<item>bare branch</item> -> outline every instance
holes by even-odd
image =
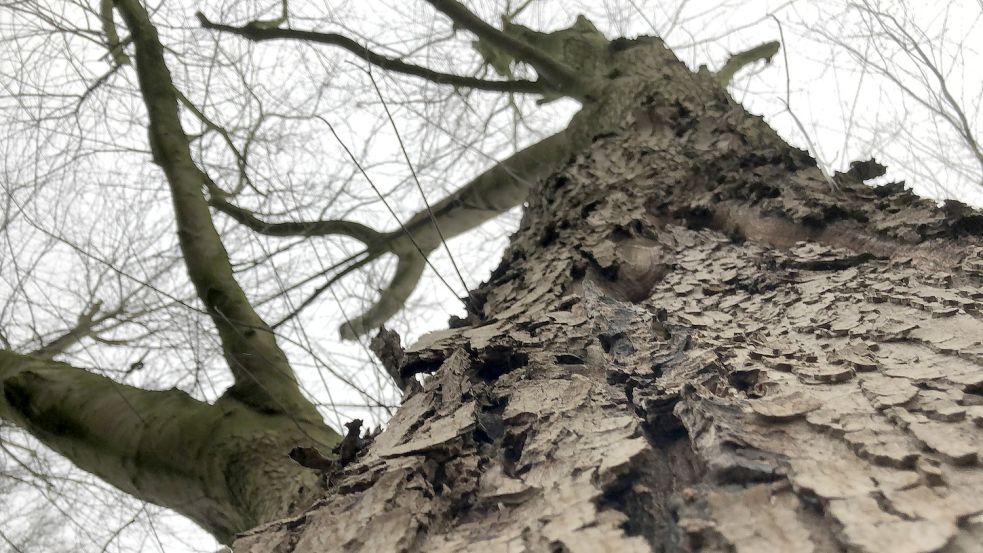
[[[574,146],[567,132],[560,132],[524,149],[489,169],[446,198],[432,205],[432,210],[422,210],[409,219],[405,225],[406,233],[391,232],[386,247],[399,257],[395,275],[378,300],[366,312],[341,325],[342,338],[351,339],[371,331],[384,323],[401,309],[419,281],[426,261],[416,250],[410,236],[425,254],[439,247],[442,242],[469,231],[515,207],[523,202],[532,186],[554,171],[572,154]]]
[[[108,48],[111,57],[116,66],[128,65],[130,61],[124,50],[117,31],[113,15],[113,0],[100,0],[100,17]]]
[[[187,109],[207,128],[219,134],[236,159],[237,168],[239,173],[239,184],[230,192],[226,192],[213,183],[209,182],[209,189],[216,196],[235,196],[247,185],[254,190],[259,192],[252,183],[248,175],[246,155],[240,151],[233,141],[228,130],[213,121],[179,90],[175,86],[175,93],[180,103]]]
[[[867,12],[876,18],[885,34],[914,61],[926,67],[934,78],[944,101],[938,101],[938,106],[931,106],[918,96],[909,92],[913,98],[939,114],[956,130],[980,166],[981,172],[981,184],[983,184],[983,152],[976,138],[973,127],[969,122],[962,106],[952,93],[946,78],[931,55],[925,51],[919,43],[893,15],[873,9],[866,0],[863,7],[855,5],[859,10]],[[884,21],[886,19],[892,23],[894,29]],[[910,91],[907,87],[902,86],[903,90]],[[893,80],[898,81],[895,77],[888,75]],[[925,79],[927,85],[929,80]]]
[[[419,281],[426,264],[425,256],[438,247],[442,242],[467,232],[521,204],[532,186],[554,171],[573,154],[576,144],[567,131],[561,131],[518,152],[509,158],[495,165],[444,199],[415,214],[399,229],[372,237],[372,229],[367,229],[372,242],[364,240],[352,232],[357,226],[340,230],[342,224],[357,225],[346,221],[321,221],[284,223],[269,225],[243,211],[228,213],[247,226],[265,234],[285,236],[344,234],[363,241],[369,246],[365,256],[334,275],[272,327],[276,328],[299,314],[341,277],[389,252],[398,256],[396,273],[377,301],[365,312],[340,326],[343,339],[352,339],[371,331],[384,323],[401,309]],[[323,229],[337,232],[317,232]]]
[[[64,455],[81,468],[93,473],[125,492],[147,498],[151,490],[141,489],[140,480],[150,475],[145,467],[158,463],[167,467],[173,479],[193,478],[194,469],[177,456],[157,457],[150,464],[133,462],[143,454],[146,462],[152,458],[141,437],[152,431],[162,443],[180,433],[190,440],[195,432],[193,422],[213,408],[179,391],[155,392],[128,386],[77,367],[37,357],[0,350],[0,417],[27,429],[49,447]],[[147,424],[167,419],[168,425]]]
[[[271,329],[257,314],[234,277],[228,254],[214,226],[203,191],[209,179],[193,161],[187,136],[182,127],[178,110],[178,100],[169,71],[164,60],[162,45],[145,9],[138,0],[121,0],[116,3],[132,35],[136,53],[136,70],[142,95],[148,111],[150,143],[155,162],[163,169],[172,193],[181,251],[191,280],[220,335],[225,358],[237,382],[229,392],[242,401],[263,411],[292,413],[313,420],[321,420],[316,410],[301,394],[292,370]]]
[[[224,397],[215,406],[195,400],[181,390],[150,391],[126,385],[78,367],[42,358],[0,350],[0,419],[14,422],[73,463],[119,489],[143,500],[177,509],[223,540],[252,523],[247,520],[237,520],[233,510],[227,508],[228,482],[226,475],[212,469],[240,453],[223,445],[243,438],[243,428],[296,437],[290,441],[305,442],[329,447],[338,441],[337,434],[319,423],[299,421],[286,417],[258,413]],[[241,447],[253,449],[263,446],[254,439]]]
[[[399,256],[395,274],[386,288],[382,290],[380,296],[370,308],[360,315],[342,324],[340,328],[341,338],[348,340],[353,340],[360,336],[368,333],[380,326],[401,310],[419,282],[426,265],[426,259],[416,251],[408,251]]]
[[[486,91],[542,94],[551,87],[537,81],[521,80],[494,81],[439,72],[425,67],[409,63],[374,52],[350,38],[340,34],[281,28],[270,28],[249,24],[239,27],[212,22],[199,11],[197,17],[204,28],[238,35],[256,42],[271,40],[298,40],[335,46],[345,49],[362,59],[384,70],[420,77],[435,83]]]
[[[432,204],[433,216],[447,241],[468,231],[522,203],[531,187],[553,172],[575,152],[577,141],[566,131],[561,131],[525,148],[490,168],[442,200]],[[424,210],[417,213],[406,222],[405,226],[425,251],[431,251],[440,244],[440,236],[436,233],[428,211]],[[406,248],[406,237],[396,237],[390,249]]]
[[[109,315],[105,315],[96,320],[96,316],[103,305],[97,301],[91,305],[88,309],[79,315],[77,323],[74,327],[66,331],[57,338],[44,345],[33,353],[35,356],[46,358],[50,358],[57,354],[62,353],[69,347],[76,343],[83,338],[91,334],[98,323],[105,320]]]
[[[377,252],[371,253],[364,251],[353,256],[341,264],[350,263],[328,279],[325,283],[313,291],[308,297],[295,307],[288,314],[272,325],[273,328],[277,328],[299,315],[302,311],[312,303],[333,285],[343,277],[359,269],[378,258],[382,252]],[[324,271],[314,276],[316,277],[328,273],[330,271]],[[338,268],[338,264],[330,269]],[[304,280],[307,281],[312,280],[312,277]]]
[[[760,45],[740,53],[732,55],[716,74],[717,81],[722,85],[726,87],[737,73],[746,66],[761,60],[770,63],[772,59],[778,52],[781,47],[781,43],[777,41],[772,41]]]
[[[509,53],[515,58],[527,63],[537,70],[541,76],[550,82],[554,88],[571,97],[583,99],[591,84],[569,67],[540,49],[522,40],[493,27],[455,0],[427,0],[433,7],[450,18],[456,25],[468,30],[493,47]]]
[[[252,212],[213,195],[209,200],[209,204],[217,210],[229,216],[257,233],[277,237],[342,235],[357,239],[371,248],[385,241],[385,235],[363,224],[351,221],[339,220],[323,220],[299,222],[294,221],[273,223],[262,220]]]

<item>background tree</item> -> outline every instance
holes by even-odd
[[[29,427],[50,446],[124,490],[151,501],[178,508],[224,540],[233,532],[289,512],[316,494],[317,474],[283,460],[287,444],[306,443],[328,448],[339,436],[321,424],[315,405],[295,379],[293,369],[285,362],[280,342],[294,342],[325,371],[335,370],[333,362],[322,362],[315,345],[297,326],[299,334],[272,333],[268,323],[279,329],[291,326],[336,279],[391,252],[398,260],[394,275],[358,317],[348,319],[341,329],[351,337],[385,321],[404,303],[426,265],[420,251],[431,253],[441,244],[440,233],[450,238],[522,201],[530,185],[555,171],[574,154],[584,151],[596,134],[615,133],[622,119],[644,104],[637,88],[612,94],[607,83],[623,76],[607,73],[609,59],[591,57],[608,48],[607,40],[593,30],[588,19],[580,19],[568,30],[550,35],[537,34],[508,20],[503,21],[504,33],[486,24],[453,2],[433,4],[457,25],[478,35],[474,50],[460,47],[460,38],[452,52],[482,56],[486,65],[502,76],[482,78],[444,73],[372,52],[342,36],[319,33],[300,33],[285,29],[286,21],[269,21],[261,14],[245,14],[246,25],[225,24],[238,18],[236,13],[222,13],[222,19],[199,18],[204,27],[254,40],[270,39],[299,40],[304,54],[310,53],[310,42],[339,46],[391,73],[423,77],[457,91],[463,88],[494,91],[504,104],[484,106],[488,114],[508,109],[527,118],[528,99],[521,110],[515,96],[534,94],[549,101],[559,96],[574,98],[585,106],[570,126],[524,150],[458,190],[449,200],[429,205],[404,221],[414,240],[407,240],[402,228],[386,233],[346,219],[357,208],[363,220],[370,220],[362,203],[374,199],[372,194],[359,196],[343,186],[327,187],[338,192],[326,203],[322,181],[327,178],[340,184],[360,176],[360,172],[384,172],[385,164],[372,162],[372,149],[368,145],[360,151],[343,148],[338,154],[353,158],[336,166],[350,172],[342,178],[307,169],[325,167],[323,151],[311,151],[318,165],[299,163],[296,156],[318,142],[311,136],[338,137],[323,107],[324,89],[300,91],[286,86],[269,93],[271,87],[248,80],[260,70],[252,58],[227,55],[228,39],[222,39],[222,54],[182,57],[182,68],[195,68],[194,59],[202,59],[204,80],[183,82],[164,67],[166,40],[160,41],[154,23],[159,15],[147,15],[137,2],[120,2],[114,17],[104,4],[97,13],[98,33],[79,30],[42,11],[42,23],[59,30],[57,36],[99,37],[114,64],[108,73],[98,76],[81,95],[65,94],[64,106],[45,106],[44,117],[31,116],[24,121],[35,137],[45,135],[40,144],[60,150],[82,138],[90,139],[89,124],[101,124],[112,140],[101,134],[95,138],[107,149],[79,148],[71,166],[66,164],[39,175],[34,167],[21,178],[9,178],[7,218],[40,236],[41,245],[14,262],[10,308],[12,319],[26,315],[30,323],[17,323],[7,343],[9,351],[32,352],[31,358],[9,352],[5,358],[4,395],[8,406],[4,416]],[[179,229],[181,256],[145,255],[155,250],[174,252],[175,244],[162,244],[159,237],[169,235],[174,216],[157,208],[165,188],[149,185],[146,210],[134,210],[131,203],[112,218],[122,224],[95,229],[121,232],[128,238],[92,236],[82,244],[38,222],[43,220],[31,206],[44,206],[47,217],[51,206],[37,196],[51,192],[51,187],[80,178],[78,167],[87,158],[102,157],[109,168],[120,167],[121,150],[134,149],[144,138],[136,121],[150,121],[150,154],[166,175]],[[522,348],[513,343],[489,345],[490,336],[484,337],[484,347],[464,347],[475,359],[461,360],[445,344],[419,356],[414,367],[434,369],[443,357],[469,366],[482,378],[497,377],[503,368],[511,369],[522,360]],[[190,358],[184,388],[199,398],[215,401],[210,407],[181,392],[149,393],[117,383],[138,374],[145,379],[142,387],[154,387],[153,374],[148,375],[148,364],[154,360],[146,345],[148,335],[152,335],[160,355]],[[80,109],[112,85],[111,80],[137,76],[139,87],[120,89],[139,92],[138,98],[147,106],[146,116],[115,117],[114,110],[86,114]],[[46,360],[55,355],[66,355],[89,341],[123,347],[99,352],[99,356],[121,355],[115,362],[117,380],[105,380]],[[909,215],[928,213],[927,227],[914,229],[885,223],[877,232],[918,242],[932,236],[928,229],[966,226],[966,214],[953,206],[942,223],[926,206],[907,207]],[[61,271],[45,274],[42,258],[56,255],[59,249],[73,252],[89,270],[79,274],[85,284],[61,280]],[[64,305],[53,301],[42,310],[31,300],[18,305],[18,298],[31,299],[30,287],[55,285],[80,304],[66,321]],[[564,234],[562,216],[550,231],[542,211],[516,240],[515,251],[537,253],[525,243],[534,226],[545,241],[538,246],[548,255],[553,233]],[[415,161],[409,156],[400,166],[416,169],[400,190],[417,195],[416,171],[426,179],[426,168],[460,167],[456,160],[446,160],[437,155]],[[667,214],[698,225],[700,215],[729,204],[694,204],[694,198],[672,198],[668,205],[686,206],[668,209]],[[496,315],[489,306],[497,303],[508,313],[509,303],[501,301],[485,303],[492,290],[469,296],[471,326]],[[719,83],[712,90],[706,83],[717,82],[707,71],[694,81],[688,71],[673,73],[673,82],[693,86],[694,94],[719,98]],[[281,59],[265,60],[262,53],[256,55],[269,82],[287,81],[298,65]],[[801,209],[798,218],[823,223],[829,212],[819,217],[810,200],[788,198],[783,209]],[[311,248],[294,260],[299,271],[310,267],[311,253],[321,268],[313,276],[325,280],[315,283],[310,275],[288,278],[292,252],[301,247]],[[374,391],[346,376],[335,374],[361,390],[370,405],[382,408],[396,401],[383,399],[381,378]],[[322,236],[340,235],[362,243],[354,249],[323,249]],[[186,453],[171,446],[177,440],[205,454],[211,464],[197,463],[189,470]],[[646,418],[648,436],[657,438],[667,431],[674,436],[682,424],[696,440],[694,429],[678,421],[667,429]],[[448,106],[474,110],[479,101],[460,102],[455,92],[442,104],[438,130],[447,118]],[[234,377],[234,385],[223,392],[225,383],[209,368],[215,361],[224,361]],[[219,331],[220,343],[203,350],[198,340],[187,340],[183,333],[211,336],[210,325]],[[413,113],[415,97],[402,93],[400,101],[374,106],[388,113],[390,104]],[[351,96],[363,101],[386,97],[381,91],[373,97],[370,87],[377,82],[363,80],[364,89],[351,91]],[[490,459],[488,451],[476,456],[462,455],[453,463],[440,465],[467,469],[467,463]],[[220,242],[212,221],[224,219],[210,215],[208,208],[228,216],[229,226]],[[833,260],[808,262],[804,267],[815,270],[824,262],[838,268],[856,263],[833,254]],[[683,114],[657,114],[651,125],[678,125]],[[818,203],[826,209],[850,202],[846,199],[825,192]],[[603,290],[594,295],[622,300],[634,298],[639,292]],[[449,498],[454,506],[470,495],[466,478]],[[615,280],[609,269],[618,266],[595,256],[591,260],[608,280]],[[481,413],[502,403],[502,398],[484,391]],[[568,358],[573,365],[584,364],[583,354],[556,352],[555,363]],[[848,189],[860,175],[843,173],[834,187]],[[145,245],[131,238],[131,226],[149,229]],[[427,144],[425,133],[405,135],[403,144]],[[645,524],[632,532],[654,539],[656,524]],[[503,445],[491,426],[479,428],[495,446]],[[250,303],[273,305],[264,309],[277,316],[260,318]],[[965,513],[938,515],[936,527],[951,519],[964,521]],[[44,323],[61,318],[65,324],[57,331],[44,331]],[[647,283],[651,275],[646,271],[620,281]],[[212,87],[213,73],[234,76],[219,87]],[[192,84],[205,83],[200,100],[191,99]],[[805,177],[829,181],[834,173],[829,169]],[[197,294],[182,284],[185,263]],[[60,102],[47,81],[43,101]],[[584,274],[569,282],[552,273],[549,282],[575,285]],[[403,421],[424,416],[410,408],[404,408]],[[503,434],[508,440],[527,439],[528,431]],[[386,115],[377,122],[381,128],[396,124],[396,119]],[[972,133],[959,135],[972,156]],[[753,207],[761,202],[758,191],[744,199]],[[136,354],[124,357],[118,352],[139,343]],[[299,29],[298,18],[288,10],[290,29]],[[153,435],[153,444],[139,439],[141,428]],[[753,146],[769,145],[783,151],[785,143],[767,141]],[[623,342],[625,336],[608,339],[607,349]],[[786,94],[782,104],[792,114],[791,93]],[[236,260],[237,251],[254,251],[248,259]],[[289,242],[266,240],[261,236],[296,238]],[[495,422],[476,414],[478,427]],[[859,6],[868,17],[880,12],[867,6]],[[180,404],[181,420],[173,420],[174,404]],[[623,492],[624,481],[603,493]],[[71,394],[83,389],[89,393],[78,401]],[[150,172],[146,182],[161,183],[159,176]],[[432,108],[432,96],[415,102]],[[64,120],[78,123],[66,135]],[[616,213],[609,213],[602,226],[615,222]],[[133,182],[133,175],[119,175],[114,180]],[[386,204],[401,207],[398,199],[390,195]],[[458,285],[453,277],[442,283],[451,289]],[[632,524],[640,524],[638,514],[627,513]],[[625,268],[640,263],[637,259],[621,261]],[[430,447],[442,451],[446,441],[432,443]],[[791,149],[791,164],[803,163]],[[113,290],[113,306],[106,298],[106,289]],[[244,232],[246,242],[238,242],[236,232]],[[894,253],[878,250],[875,255],[890,257]],[[45,151],[34,141],[35,156]],[[651,80],[652,74],[639,73],[642,81]],[[699,328],[702,324],[684,318],[684,322]],[[104,395],[91,400],[100,385]],[[105,413],[113,415],[113,424],[106,424]],[[77,220],[63,228],[81,228]],[[174,431],[176,440],[168,440],[167,430]],[[67,220],[78,208],[60,215]],[[617,247],[607,254],[625,255]],[[558,243],[570,240],[575,234],[567,234]],[[753,234],[746,228],[738,229],[742,235]],[[165,419],[167,426],[158,426],[157,419]],[[232,253],[231,264],[222,246]],[[648,407],[635,407],[642,416]],[[371,189],[390,190],[373,183]],[[360,122],[346,113],[355,127]],[[387,435],[400,436],[398,427]],[[767,242],[769,236],[750,236]],[[692,278],[700,279],[700,272],[693,270]],[[416,428],[426,435],[436,431]],[[630,76],[634,69],[619,68]],[[595,367],[598,357],[585,365]],[[264,288],[273,286],[262,300]],[[447,406],[457,401],[447,396]],[[521,128],[521,119],[510,127]],[[59,159],[70,159],[70,150]],[[505,450],[516,451],[515,442]],[[938,269],[950,269],[939,261]],[[422,451],[408,448],[404,454]],[[431,213],[439,226],[432,226]],[[966,398],[953,398],[964,405]],[[45,127],[50,120],[60,124]],[[877,212],[867,218],[877,221]],[[425,397],[433,397],[432,386]],[[814,189],[806,187],[807,198]],[[639,478],[629,479],[634,487]],[[448,367],[445,374],[457,374]],[[326,390],[338,389],[326,383]],[[205,350],[213,356],[202,358]],[[796,127],[806,132],[800,121]],[[90,360],[85,365],[100,366]],[[120,100],[109,94],[105,99]],[[360,75],[356,66],[351,74]],[[746,176],[738,180],[747,185]],[[581,266],[572,276],[585,270]],[[521,395],[521,385],[514,390]],[[463,178],[451,182],[468,182]]]

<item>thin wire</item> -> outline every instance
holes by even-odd
[[[456,273],[464,289],[473,310],[474,306],[470,299],[470,290],[449,248],[429,202],[408,154],[403,141],[387,104],[372,74],[371,70],[364,70],[367,74],[383,106],[396,137],[401,150],[409,168],[415,183],[421,195],[432,223]]]
[[[289,292],[322,276],[328,272],[337,269],[343,265],[353,261],[357,263],[357,259],[363,255],[369,254],[369,250],[365,249],[360,252],[351,255],[316,274],[304,278],[287,286],[282,292],[257,301],[256,304],[257,307],[261,306],[280,297],[283,292]],[[274,328],[284,321],[278,323],[273,325]],[[348,267],[342,270],[347,271]]]
[[[368,360],[373,369],[373,371],[380,394],[384,392],[382,384],[378,377],[382,372],[369,348],[363,343],[361,335],[356,335],[356,341],[365,353]],[[338,296],[330,285],[326,285],[327,289],[333,297],[348,327],[353,328],[350,320]],[[390,418],[393,414],[390,408],[380,400],[374,398],[370,395],[366,393],[364,395],[369,398],[375,399],[376,407],[383,409]],[[316,248],[312,248],[319,265],[325,266],[320,254]],[[361,391],[357,387],[356,390]]]
[[[302,326],[298,328],[305,342],[305,344],[291,338],[285,334],[275,334],[280,338],[303,349],[306,353],[310,354],[315,363],[316,370],[325,388],[331,405],[339,405],[332,399],[330,389],[321,371],[321,366],[325,369],[333,376],[337,378],[363,396],[364,396],[369,404],[374,403],[376,407],[382,408],[391,416],[392,414],[387,405],[380,399],[376,397],[339,372],[334,370],[314,352],[312,342]],[[321,287],[298,308],[294,308],[294,314],[298,314],[300,309],[310,301],[318,294],[326,289],[329,289],[330,285],[337,281],[351,269],[358,268],[366,262],[372,259],[362,260],[347,268],[340,274],[330,278],[327,284]],[[274,267],[274,273],[276,277],[278,285],[281,289],[289,307],[293,308],[292,302],[287,294],[278,271]],[[337,264],[325,269],[324,264],[319,253],[315,247],[314,253],[322,270],[319,274],[323,274],[339,265]],[[339,426],[339,430],[343,426],[337,409],[332,409]],[[273,328],[289,320],[286,318],[272,326]],[[374,358],[369,355],[369,361],[375,366]],[[267,251],[264,245],[260,242],[260,246],[265,253]],[[319,405],[324,405],[323,403],[311,401]],[[346,315],[346,323],[350,324]],[[345,260],[351,259],[355,256],[351,256]],[[343,309],[341,314],[345,315]],[[313,394],[308,393],[313,398]],[[359,342],[364,348],[366,347]]]
[[[342,278],[362,267],[375,260],[371,254],[366,257],[353,263],[327,279],[325,283],[317,288],[305,299],[297,306],[290,305],[292,311],[270,326],[275,330],[292,319],[300,315],[300,312],[313,302],[324,291]],[[333,269],[330,267],[321,271],[317,276],[322,275]],[[285,295],[288,291],[285,287],[280,295]]]
[[[438,278],[448,289],[453,294],[457,295],[457,293],[431,262],[420,246],[401,220],[352,153],[339,136],[332,125],[323,117],[318,114],[313,116],[323,122],[329,129],[332,134],[361,173],[376,194],[399,225],[401,229],[427,264],[434,272]]]
[[[64,494],[60,491],[56,489],[55,485],[51,483],[50,487],[46,486],[43,488],[39,486],[36,488],[42,497],[63,516],[74,525],[78,528],[78,530],[88,538],[94,545],[98,546],[99,544],[93,535],[90,533],[88,528],[79,522],[65,509],[58,504],[49,494],[53,491],[57,493],[61,499],[65,498]]]
[[[329,386],[320,366],[315,362],[315,370],[323,386],[329,402],[333,404],[334,400]],[[305,343],[304,347],[308,350],[314,350],[311,341],[303,325],[298,325],[297,329]],[[273,273],[278,287],[283,291],[285,288],[279,270],[274,266],[272,266]],[[343,423],[336,409],[332,409],[339,429],[343,428]],[[289,295],[284,292],[284,300],[290,309],[294,309],[293,303]],[[263,252],[268,255],[268,251],[263,241],[257,240],[258,245]],[[300,381],[299,374],[296,375],[299,386]],[[323,262],[321,265],[323,270]]]
[[[790,103],[790,70],[787,53],[786,43],[781,22],[773,13],[769,15],[776,23],[778,27],[782,46],[781,50],[783,55],[786,75],[786,97],[783,101],[788,112],[802,134],[811,153],[817,160],[816,166],[826,181],[831,191],[835,192],[839,191],[839,187],[831,177],[824,166],[824,162],[820,157],[820,153],[813,143],[803,124],[791,108]]]
[[[657,35],[659,32],[655,24],[647,17],[634,0],[628,0],[630,4],[635,10],[638,14],[649,26]]]
[[[374,370],[377,382],[380,388],[380,392],[383,392],[382,385],[378,378],[381,371],[375,361],[375,356],[364,343],[360,334],[355,339],[365,353]],[[332,288],[327,289],[333,297],[347,325],[352,328],[351,322],[338,296]],[[391,419],[392,411],[386,405],[378,400],[376,407],[382,408]]]
[[[141,509],[146,518],[146,522],[157,545],[161,552],[162,553],[166,553],[159,536],[153,523],[152,517],[150,516],[149,512],[146,507],[147,503],[148,502],[144,501],[141,507]]]
[[[24,553],[16,544],[3,533],[2,529],[0,529],[0,537],[17,553]]]
[[[108,539],[104,543],[99,553],[106,553],[111,545],[122,535],[122,532],[132,525],[135,524],[140,516],[140,509],[127,522],[115,529]],[[117,550],[119,550],[118,543],[117,545]]]

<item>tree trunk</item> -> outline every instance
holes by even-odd
[[[612,42],[611,68],[620,75],[571,126],[594,137],[584,151],[532,193],[522,224],[499,268],[472,296],[476,311],[466,326],[430,334],[407,351],[401,374],[429,373],[422,391],[409,395],[387,428],[355,462],[330,475],[327,495],[305,514],[248,532],[232,544],[235,552],[414,551],[828,551],[955,552],[983,550],[983,320],[980,316],[983,216],[954,202],[940,209],[893,184],[871,189],[850,174],[837,175],[834,189],[806,153],[786,145],[759,117],[750,116],[706,73],[691,73],[656,39]]]

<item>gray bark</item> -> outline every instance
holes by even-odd
[[[209,179],[192,160],[188,139],[181,125],[175,92],[156,30],[139,0],[119,0],[114,4],[125,22],[134,46],[135,67],[148,117],[148,132],[155,163],[161,167],[171,194],[180,246],[188,275],[221,340],[225,359],[236,382],[213,405],[196,400],[180,390],[152,391],[131,387],[83,369],[49,359],[91,329],[95,311],[82,316],[76,329],[30,355],[0,349],[0,418],[17,424],[80,467],[133,496],[181,512],[226,543],[237,532],[309,506],[319,488],[318,476],[289,461],[286,453],[297,445],[316,446],[328,451],[341,437],[324,424],[315,406],[303,396],[290,366],[267,323],[256,313],[234,276],[227,252],[215,228],[203,190]]]
[[[983,321],[980,317],[983,215],[953,202],[941,209],[893,184],[873,190],[849,175],[839,175],[838,191],[831,190],[812,158],[782,141],[764,122],[734,103],[709,72],[691,73],[655,39],[613,43],[609,65],[618,73],[593,109],[608,116],[611,125],[597,125],[597,116],[576,118],[571,126],[593,123],[591,145],[531,194],[523,222],[497,271],[473,295],[477,308],[472,325],[429,334],[404,353],[401,376],[427,373],[424,389],[408,396],[389,426],[357,460],[331,476],[326,494],[310,511],[242,534],[232,547],[236,553],[354,551],[838,551],[943,552],[980,551],[983,540]]]
[[[537,50],[526,61],[585,104],[568,128],[546,143],[548,166],[530,152],[492,170],[473,187],[435,206],[451,234],[466,230],[469,217],[485,216],[526,193],[524,182],[501,193],[499,172],[547,178],[532,191],[524,220],[498,270],[472,295],[469,325],[431,334],[397,357],[400,379],[427,373],[424,389],[411,392],[390,425],[354,462],[324,473],[304,468],[285,457],[294,445],[318,446],[325,454],[339,439],[302,395],[273,334],[235,281],[203,193],[210,180],[193,162],[157,34],[140,2],[117,0],[131,38],[156,161],[168,179],[188,274],[217,329],[236,385],[212,406],[179,392],[138,390],[45,357],[0,351],[0,417],[13,421],[83,468],[137,497],[176,509],[224,540],[252,525],[269,523],[238,538],[235,551],[860,551],[942,552],[979,551],[983,538],[983,323],[979,311],[983,273],[983,215],[953,201],[940,208],[893,185],[870,190],[855,173],[838,175],[834,191],[807,154],[786,144],[764,122],[735,104],[710,72],[691,73],[656,39],[587,41],[589,55],[551,59]],[[503,37],[461,13],[455,1],[430,2],[490,43],[520,60],[525,39]],[[409,222],[426,244],[427,224],[421,217]],[[357,441],[344,440],[342,457],[356,454]],[[337,466],[310,453],[317,466]]]
[[[310,506],[320,489],[317,475],[291,462],[286,454],[295,445],[316,445],[327,451],[338,436],[320,422],[305,421],[288,415],[263,413],[229,395],[212,404],[203,403],[176,389],[155,391],[134,388],[83,369],[47,359],[0,350],[0,418],[18,425],[78,466],[121,490],[143,500],[168,507],[190,518],[223,542],[229,542],[235,533]]]

